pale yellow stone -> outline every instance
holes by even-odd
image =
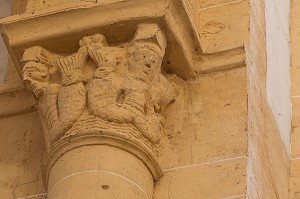
[[[300,198],[300,177],[299,179],[300,173],[300,159],[296,159],[298,160],[291,160],[290,175],[290,198],[292,199],[296,199]]]
[[[292,65],[291,68],[291,93],[292,97],[299,96],[300,96],[300,63],[299,61],[299,65]],[[298,57],[297,55],[296,57]]]
[[[0,84],[0,93],[1,93],[14,90],[21,89],[24,87],[20,77],[19,76],[14,67],[14,66],[10,60],[9,63],[7,71],[5,75],[4,81],[3,84]]]
[[[227,70],[236,68],[245,67],[246,58],[245,51],[243,47],[239,48],[223,52],[210,55],[204,55],[197,57],[197,60],[195,68],[197,74],[205,74],[212,73],[219,70]]]
[[[292,0],[291,3],[291,23],[290,28],[291,46],[291,59],[292,67],[299,67],[300,65],[300,55],[299,57],[300,49],[300,44],[299,46],[300,40],[300,11],[299,13],[300,6],[300,2],[296,0]],[[299,77],[294,77],[299,79],[300,77],[298,76]]]
[[[291,9],[291,23],[290,27],[291,51],[291,93],[292,96],[299,96],[300,94],[300,55],[299,57],[300,51],[300,45],[299,47],[300,39],[300,11],[299,13],[300,6],[300,2],[295,0],[291,1],[292,6]]]
[[[29,114],[19,115],[14,117],[4,118],[0,118],[0,128],[1,126],[0,135],[1,139],[0,150],[0,186],[0,194],[2,198],[2,193],[7,193],[7,199],[14,199],[6,190],[10,190],[11,194],[13,193],[16,198],[23,197],[40,193],[45,193],[41,177],[41,162],[45,148],[38,114],[35,112]]]
[[[300,125],[300,110],[299,112],[300,108],[300,98],[292,98],[292,126],[295,127],[299,127]]]
[[[197,163],[210,160],[213,160],[246,155],[247,148],[246,133],[247,125],[246,127],[247,109],[246,76],[245,68],[238,69],[203,77],[199,81],[192,84],[192,100],[201,102],[202,106],[201,110],[193,113],[189,116],[192,122],[187,123],[187,129],[191,129],[195,134],[195,140],[191,144],[192,162]]]
[[[251,17],[250,22],[250,42],[248,46],[247,53],[248,98],[248,155],[247,178],[247,195],[249,199],[263,198],[283,198],[285,199],[289,197],[288,189],[289,179],[289,158],[281,140],[277,126],[267,101],[266,92],[266,59],[266,36],[264,0],[250,0],[250,6]]]
[[[100,196],[108,199],[112,198],[121,199],[145,199],[152,198],[153,188],[153,178],[146,165],[133,155],[123,150],[111,146],[99,145],[90,146],[80,147],[67,153],[58,159],[56,164],[52,168],[49,175],[48,192],[48,199],[61,199],[70,198],[75,199],[92,198]]]
[[[199,0],[183,0],[183,2],[184,2],[189,13],[191,18],[192,18],[193,24],[194,22],[196,26],[198,23],[199,17],[198,13],[199,7]]]
[[[147,198],[142,190],[146,192],[150,199],[153,191],[153,179],[161,178],[150,172],[153,161],[152,155],[157,153],[165,174],[157,183],[155,199],[174,199],[223,198],[240,196],[246,194],[247,104],[246,70],[243,64],[243,45],[248,27],[248,9],[246,1],[231,3],[227,1],[189,1],[189,12],[195,14],[195,24],[199,17],[203,17],[199,29],[203,37],[202,43],[206,52],[214,53],[239,47],[237,58],[233,60],[230,53],[223,57],[226,63],[219,59],[213,63],[213,67],[203,67],[206,73],[199,73],[195,80],[191,79],[193,70],[195,51],[199,46],[195,35],[185,13],[179,0],[163,1],[139,1],[148,3],[149,7],[132,1],[120,1],[120,5],[126,5],[125,9],[113,9],[115,0],[98,1],[102,6],[94,5],[96,1],[71,1],[61,0],[46,1],[28,0],[27,12],[22,23],[18,16],[12,17],[6,30],[14,35],[8,39],[14,47],[15,62],[20,64],[19,73],[21,74],[24,62],[19,62],[25,49],[34,45],[39,45],[60,55],[52,63],[61,70],[63,82],[51,79],[52,83],[57,81],[62,88],[79,83],[77,74],[66,74],[72,65],[75,69],[70,60],[82,52],[78,43],[80,39],[88,41],[97,33],[99,28],[113,45],[109,45],[98,51],[97,45],[89,55],[97,63],[89,67],[96,69],[104,66],[100,57],[110,55],[109,60],[114,63],[114,54],[109,50],[119,50],[128,46],[127,40],[132,39],[140,19],[156,19],[167,27],[154,31],[159,34],[166,31],[168,44],[161,35],[156,38],[143,38],[148,31],[137,32],[135,39],[142,44],[141,39],[157,43],[150,49],[158,53],[157,49],[164,50],[167,45],[165,69],[162,73],[169,79],[158,78],[147,85],[159,91],[156,95],[148,96],[152,99],[171,94],[171,98],[149,103],[162,107],[172,104],[165,113],[160,107],[154,114],[152,109],[147,110],[148,114],[158,115],[163,129],[160,142],[158,137],[154,138],[155,150],[141,157],[141,153],[132,154],[132,150],[145,149],[143,145],[135,144],[133,149],[131,141],[133,136],[118,140],[119,144],[113,148],[108,135],[90,138],[85,134],[80,138],[76,137],[80,132],[75,129],[54,146],[54,152],[59,156],[49,168],[50,174],[49,182],[44,178],[46,188],[48,182],[50,192],[47,198],[55,199],[62,198],[93,198],[97,193],[103,197],[129,199]],[[23,90],[4,94],[2,99],[7,103],[2,109],[4,123],[3,135],[23,140],[26,128],[35,126],[26,133],[39,133],[39,139],[23,146],[21,153],[14,155],[16,151],[12,142],[5,143],[3,150],[0,145],[0,155],[10,149],[9,155],[14,158],[9,167],[3,167],[7,174],[3,180],[6,184],[3,192],[11,198],[13,191],[16,197],[32,196],[47,192],[41,186],[42,182],[40,178],[42,159],[42,155],[45,151],[42,135],[41,121],[36,113],[19,115],[35,110],[35,99]],[[53,97],[51,104],[41,104],[40,111],[45,133],[54,125],[48,119],[54,115],[49,110],[59,104],[58,110],[62,110],[57,118],[64,120],[63,128],[71,128],[74,123],[73,117],[82,112],[77,110],[81,105],[72,103],[79,98],[64,95],[77,92],[60,92],[59,98]],[[45,61],[45,57],[25,57],[23,61],[36,63]],[[176,88],[164,86],[157,88],[151,84],[156,81],[165,84],[167,80]],[[100,104],[106,99],[99,98],[90,106],[93,110],[85,111],[84,115],[94,111],[95,104]],[[89,147],[76,146],[72,148],[73,141],[81,142],[82,138]],[[198,2],[207,7],[218,6],[203,10],[198,14]],[[28,84],[33,79],[25,79],[26,84],[33,90],[40,84]],[[37,81],[45,77],[42,70],[38,70]],[[96,90],[105,90],[106,94],[111,92],[111,87],[103,87]],[[40,172],[33,181],[28,180],[35,172]],[[88,125],[81,129],[84,134],[92,125]],[[30,71],[23,70],[23,76],[28,78]],[[110,105],[119,97],[113,95]],[[99,134],[104,132],[95,129],[92,133]],[[86,17],[93,20],[86,20],[81,13],[87,13]],[[133,88],[139,88],[142,84],[135,84]],[[40,90],[34,92],[39,99]],[[79,16],[78,21],[69,16]],[[131,14],[136,21],[129,21]],[[153,62],[162,60],[151,57]],[[185,79],[167,73],[175,73]],[[103,119],[108,119],[101,114],[97,115]],[[88,75],[84,77],[94,78],[93,74]],[[113,36],[119,37],[122,44],[118,46],[120,41]],[[204,163],[218,160],[218,163]],[[242,20],[238,21],[237,11]],[[136,140],[144,140],[142,135]],[[66,150],[60,151],[62,144]],[[18,187],[26,179],[25,185]],[[69,18],[63,22],[56,19],[64,19]],[[215,58],[211,56],[206,63]],[[218,32],[218,23],[222,30]],[[176,170],[179,166],[187,167]],[[94,12],[86,12],[89,8]],[[93,146],[95,142],[101,146]],[[40,151],[30,149],[36,147]],[[46,14],[50,9],[52,14]],[[229,5],[217,6],[224,3]],[[71,6],[71,10],[64,9]],[[27,115],[34,115],[33,119]],[[137,11],[135,13],[132,4]],[[93,56],[98,53],[99,57]]]
[[[246,190],[246,159],[238,159],[240,160],[225,161],[221,163],[209,164],[201,166],[193,166],[181,169],[166,172],[165,176],[157,183],[156,188],[154,199],[191,199],[208,198],[206,199],[215,198],[223,198],[245,194]]]
[[[27,3],[28,3],[28,0],[12,0],[12,15],[20,14],[25,12]]]
[[[236,69],[230,70],[207,75],[200,78],[194,81],[190,81],[185,88],[185,97],[183,105],[183,112],[176,104],[177,112],[182,118],[178,118],[179,121],[183,121],[178,128],[168,128],[164,131],[169,137],[162,137],[164,147],[160,156],[160,160],[163,168],[169,168],[175,166],[181,166],[200,163],[209,161],[246,155],[247,145],[247,137],[246,133],[247,125],[247,104],[246,81],[246,69],[244,67]]]
[[[300,1],[292,0],[291,3],[291,21],[290,28],[291,50],[291,95],[295,98],[292,98],[292,124],[293,126],[291,140],[291,154],[294,159],[291,160],[290,173],[290,184],[289,182],[290,198],[295,199],[300,198],[300,138],[300,88],[300,45],[299,47],[300,39],[300,11],[299,13],[300,5]]]
[[[20,88],[22,89],[8,91],[1,93],[0,91],[0,105],[1,103],[0,110],[0,118],[3,117],[7,117],[16,115],[24,113],[36,111],[37,107],[36,106],[36,101],[32,95],[27,89],[23,88]]]
[[[300,157],[300,146],[299,148],[300,144],[300,127],[295,127],[292,129],[291,140],[291,147],[292,157]]]
[[[200,35],[201,45],[202,49],[205,54],[209,54],[228,50],[236,48],[243,46],[245,41],[248,39],[249,15],[249,5],[248,0],[243,0],[230,4],[222,6],[205,9],[199,11],[199,19],[198,30]]]
[[[215,6],[219,6],[225,4],[229,4],[235,2],[234,0],[198,0],[200,5],[200,9],[203,9]]]

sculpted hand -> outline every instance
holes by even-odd
[[[64,58],[58,59],[55,62],[55,64],[61,73],[62,75],[62,84],[65,85],[69,85],[74,84],[78,82],[82,81],[82,77],[81,73],[87,59],[87,51],[83,49],[79,51],[79,52],[72,55]]]

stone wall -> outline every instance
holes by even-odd
[[[271,1],[265,0],[266,33],[267,66],[267,80],[266,78],[267,96],[268,102],[274,115],[277,126],[278,126],[280,135],[288,154],[290,154],[290,145],[291,123],[291,95],[290,90],[291,90],[290,67],[290,37],[289,33],[290,25],[290,1]]]
[[[199,77],[195,80],[182,84],[184,91],[181,105],[177,105],[178,120],[182,121],[174,133],[174,127],[167,127],[161,142],[162,152],[159,158],[165,173],[164,177],[156,183],[154,199],[161,199],[168,198],[177,199],[217,198],[225,198],[235,196],[245,199],[246,187],[246,160],[247,143],[246,139],[247,109],[246,76],[245,66],[240,68],[211,74]],[[15,112],[0,118],[1,126],[1,135],[4,139],[1,145],[0,163],[2,171],[7,171],[5,175],[1,175],[0,181],[2,185],[0,191],[8,199],[39,195],[45,193],[40,175],[41,160],[45,152],[41,126],[37,113],[33,106],[33,113],[30,108],[26,113]],[[21,99],[20,93],[16,92],[8,95],[5,99],[20,104],[17,99]],[[46,195],[42,195],[35,198],[42,198]],[[170,113],[175,111],[170,109]]]
[[[174,127],[170,121],[165,121],[164,126],[165,130],[161,140],[159,159],[165,173],[164,177],[155,183],[155,190],[154,199],[164,199],[233,198],[246,198],[247,162],[247,82],[243,45],[248,38],[249,6],[247,0],[230,1],[226,0],[206,1],[187,1],[187,6],[191,11],[191,16],[195,17],[194,21],[197,25],[204,54],[210,54],[213,61],[206,61],[207,57],[199,57],[197,65],[198,73],[195,78],[187,81],[178,78],[177,82],[183,90],[179,99],[174,109],[169,110],[166,114],[173,115],[172,119],[178,121]],[[0,92],[0,103],[6,105],[0,108],[0,133],[3,138],[0,144],[0,171],[7,171],[5,175],[0,175],[0,192],[7,199],[30,197],[39,199],[46,198],[46,191],[42,185],[41,170],[42,158],[45,152],[42,130],[37,111],[35,101],[28,91],[23,88],[19,81],[17,74],[13,72],[9,78],[19,83],[3,88]],[[34,9],[35,5],[26,9]],[[21,5],[20,10],[24,9]]]
[[[290,183],[290,198],[300,198],[300,119],[299,121],[300,116],[299,114],[300,106],[300,55],[299,57],[300,51],[300,45],[299,47],[300,39],[300,11],[299,13],[300,6],[300,2],[295,0],[291,1],[291,10],[291,23],[290,27],[291,31],[290,36],[291,34],[291,85],[292,107],[292,123],[291,146],[291,159],[290,178],[291,176]]]
[[[241,66],[241,68],[215,73],[200,77],[193,81],[187,83],[186,88],[186,97],[183,112],[179,112],[183,115],[182,131],[175,133],[173,132],[168,135],[168,150],[164,150],[165,153],[161,156],[166,174],[157,184],[155,198],[160,199],[168,198],[174,199],[223,198],[238,196],[238,198],[245,198],[246,188],[246,153],[247,149],[246,136],[246,109],[247,111],[246,75],[245,67]]]
[[[288,198],[289,164],[289,158],[282,141],[273,114],[267,101],[266,90],[266,37],[266,26],[264,14],[264,1],[251,0],[251,7],[250,32],[250,44],[248,52],[248,116],[248,167],[247,194],[249,198]]]
[[[0,39],[0,74],[0,83],[1,85],[4,81],[4,76],[6,72],[6,69],[8,64],[8,60],[7,51],[6,49],[3,41],[1,37]],[[8,0],[1,0],[0,3],[0,18],[3,17],[9,16],[11,13],[11,2]]]
[[[206,0],[199,0],[199,10],[197,14],[199,35],[200,35],[202,49],[205,54],[211,54],[219,52],[226,51],[242,47],[244,43],[248,38],[249,18],[249,0],[212,0],[214,1]]]

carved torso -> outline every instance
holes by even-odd
[[[125,45],[119,46],[109,46],[106,42],[104,35],[96,35],[85,37],[81,40],[78,52],[68,56],[57,55],[39,47],[33,47],[25,51],[23,60],[26,64],[23,69],[23,77],[29,87],[36,95],[39,101],[39,110],[49,151],[56,142],[76,136],[85,134],[100,133],[119,137],[125,140],[131,139],[136,143],[143,143],[147,148],[158,142],[162,131],[162,112],[175,97],[176,93],[174,86],[161,73],[161,66],[165,48],[161,43],[139,38]],[[92,60],[96,66],[92,77],[85,77],[84,71],[85,67],[91,67],[86,64],[88,59]],[[33,75],[30,71],[36,68],[39,72]]]

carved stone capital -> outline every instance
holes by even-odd
[[[162,176],[162,172],[156,160],[155,144],[158,143],[163,130],[162,123],[162,115],[167,106],[176,99],[176,92],[175,85],[162,74],[162,64],[167,43],[165,33],[158,24],[142,24],[138,25],[134,39],[127,43],[113,46],[108,44],[104,35],[98,34],[83,37],[79,42],[80,46],[77,52],[67,55],[51,52],[38,45],[25,50],[22,60],[24,64],[22,71],[24,83],[35,95],[38,101],[38,107],[46,141],[48,153],[45,169],[46,180],[52,166],[61,155],[75,148],[87,145],[109,145],[126,150],[141,159],[147,166],[156,180]]]
[[[90,157],[98,154],[101,149],[135,161],[130,162],[124,166],[119,164],[115,171],[117,175],[121,174],[128,178],[141,175],[143,179],[137,179],[139,185],[148,185],[148,194],[153,188],[153,180],[158,180],[163,174],[156,157],[159,152],[158,144],[163,131],[164,112],[176,99],[178,91],[176,85],[172,81],[171,76],[177,75],[184,79],[192,78],[195,74],[194,65],[195,58],[201,51],[198,35],[181,0],[137,0],[133,1],[105,1],[105,3],[95,3],[77,7],[68,3],[64,9],[54,11],[45,9],[35,13],[29,13],[0,20],[0,29],[14,64],[26,87],[33,92],[38,102],[38,108],[42,125],[47,148],[46,160],[44,164],[44,177],[51,199],[77,197],[76,192],[65,187],[81,186],[80,180],[72,179],[64,184],[55,185],[70,176],[79,173],[83,175],[81,179],[90,180],[94,183],[106,182],[103,177],[110,172],[99,172],[98,178],[89,177],[82,168],[75,168],[73,162],[84,161],[85,155],[72,158],[72,154],[80,153],[81,148]],[[99,161],[90,161],[94,164],[88,168],[94,170],[108,168],[97,165],[103,160],[109,165],[109,158],[104,158]],[[123,188],[127,191],[129,185],[123,182],[124,178],[115,181],[113,186]],[[134,195],[141,195],[133,190],[129,198],[151,198],[151,193],[146,197],[130,197]],[[98,194],[99,188],[90,189],[91,198]],[[62,168],[61,162],[65,162],[68,172]],[[56,186],[59,191],[54,191],[52,186]],[[94,146],[91,154],[89,146]],[[132,172],[127,172],[122,168],[126,168]],[[118,198],[124,198],[121,193]]]

